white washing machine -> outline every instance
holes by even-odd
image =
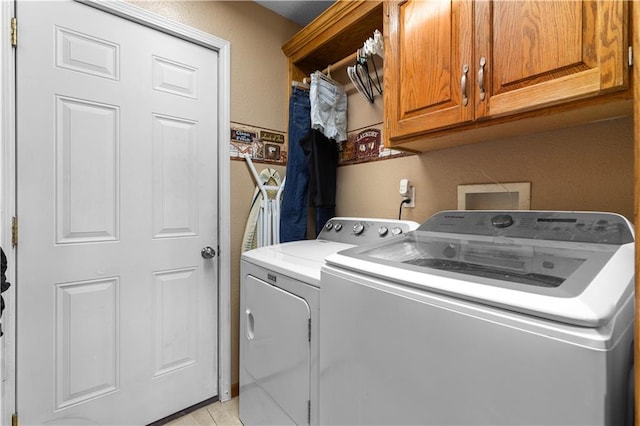
[[[298,241],[263,247],[243,253],[241,261],[240,340],[240,386],[239,413],[244,425],[259,425],[318,424],[318,371],[319,299],[320,269],[329,254],[368,242],[385,241],[417,228],[417,223],[409,221],[337,217],[330,220],[315,240]]]
[[[349,249],[328,257],[321,276],[320,372],[319,419],[321,424],[359,425],[368,424],[473,425],[631,425],[634,312],[634,234],[630,223],[621,216],[606,213],[450,211],[437,214],[414,231],[392,241]]]

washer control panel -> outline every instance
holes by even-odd
[[[328,220],[317,239],[356,245],[371,243],[379,241],[403,234],[418,228],[419,224],[414,221],[386,219],[364,218],[340,217],[336,217]]]
[[[633,230],[628,220],[618,214],[602,212],[544,211],[444,211],[433,216],[420,227],[419,231],[445,232],[449,233],[481,235],[485,236],[590,243],[613,244],[619,245],[634,242]]]

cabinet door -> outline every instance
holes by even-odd
[[[386,138],[393,147],[394,139],[474,120],[474,87],[472,65],[472,31],[473,17],[472,2],[465,0],[458,1],[444,0],[409,0],[387,3],[385,25],[385,95],[384,99]],[[464,68],[468,68],[466,75],[466,94],[464,78]]]
[[[476,90],[476,117],[501,115],[596,95],[608,91],[625,88],[628,84],[627,45],[627,1],[484,1],[480,0],[475,3],[477,35],[474,70],[479,84],[484,83],[485,99],[481,99],[483,91],[479,86]],[[480,62],[484,59],[484,73],[480,69]]]

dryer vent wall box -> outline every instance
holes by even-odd
[[[531,191],[531,182],[523,182],[521,183],[512,183],[478,184],[458,185],[458,204],[457,208],[460,210],[526,210],[530,209]]]

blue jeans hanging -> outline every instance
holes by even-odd
[[[291,95],[289,108],[288,155],[286,173],[286,180],[280,214],[280,243],[306,239],[307,229],[307,199],[308,169],[305,154],[299,143],[307,134],[311,130],[309,92],[293,86]]]

